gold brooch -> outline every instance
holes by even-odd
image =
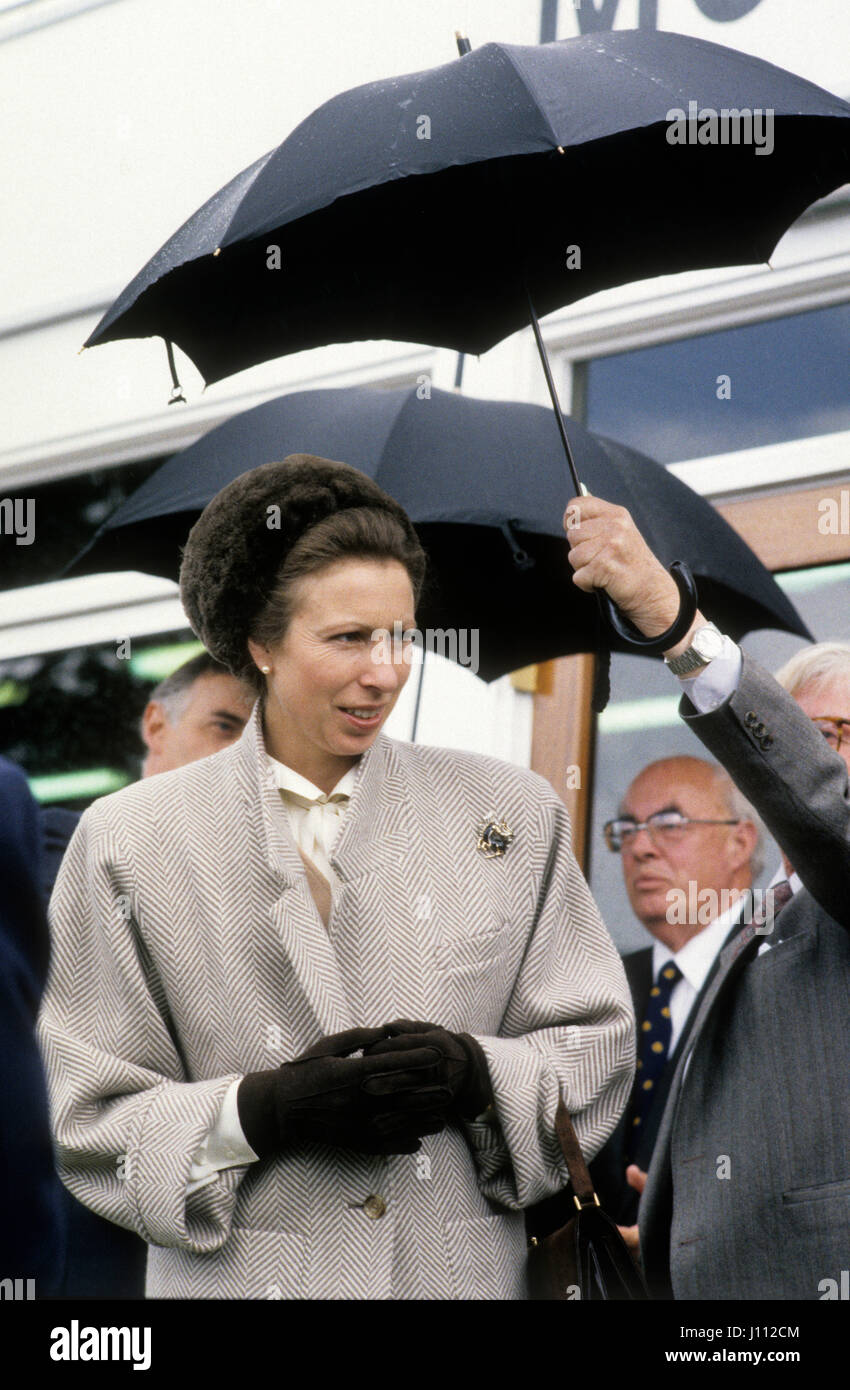
[[[477,849],[487,857],[500,857],[504,855],[508,847],[514,840],[514,833],[505,821],[491,821],[478,827],[478,834]]]

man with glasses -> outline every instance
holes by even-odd
[[[716,966],[720,951],[734,935],[751,905],[748,891],[762,867],[760,828],[752,810],[723,769],[696,757],[676,756],[652,763],[633,779],[622,800],[618,816],[603,827],[608,850],[620,855],[625,886],[632,909],[655,943],[625,956],[624,965],[634,1004],[638,1032],[636,1074],[629,1103],[615,1131],[590,1167],[594,1183],[606,1212],[621,1224],[629,1244],[637,1246],[638,1189],[648,1167],[669,1087],[698,1003]]]
[[[781,674],[794,697],[697,611],[684,635],[664,650],[665,661],[686,689],[678,713],[754,804],[783,851],[785,862],[766,921],[745,924],[721,954],[718,968],[701,1004],[672,1081],[640,1207],[640,1245],[646,1276],[655,1297],[728,1300],[837,1298],[850,1247],[850,878],[850,648],[825,643],[800,654]],[[586,496],[570,503],[564,520],[575,584],[586,591],[601,587],[646,637],[661,638],[675,625],[681,604],[674,581],[646,545],[626,509]]]

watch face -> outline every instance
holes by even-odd
[[[699,654],[707,659],[711,659],[719,654],[723,645],[722,635],[714,627],[704,627],[694,634],[692,646]]]

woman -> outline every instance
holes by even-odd
[[[240,741],[221,753],[102,798],[87,811],[68,850],[52,901],[53,967],[41,1019],[62,1177],[81,1200],[149,1241],[147,1292],[152,1297],[513,1298],[525,1296],[523,1208],[562,1187],[567,1178],[552,1127],[559,1091],[563,1093],[588,1156],[604,1143],[626,1102],[633,1065],[632,1016],[622,968],[572,853],[567,812],[548,784],[532,773],[487,757],[395,742],[380,733],[410,670],[402,651],[388,652],[375,636],[413,627],[425,560],[407,514],[368,478],[345,465],[300,455],[246,473],[213,499],[189,535],[181,572],[181,597],[193,627],[215,657],[253,681],[260,697]]]

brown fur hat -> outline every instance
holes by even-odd
[[[293,454],[279,462],[262,465],[239,476],[210,501],[189,534],[184,550],[179,579],[181,600],[192,629],[216,659],[237,675],[249,660],[246,642],[254,619],[264,606],[284,559],[303,533],[338,510],[368,506],[386,510],[397,520],[411,539],[417,540],[413,525],[402,507],[365,474],[351,466],[306,454]]]

